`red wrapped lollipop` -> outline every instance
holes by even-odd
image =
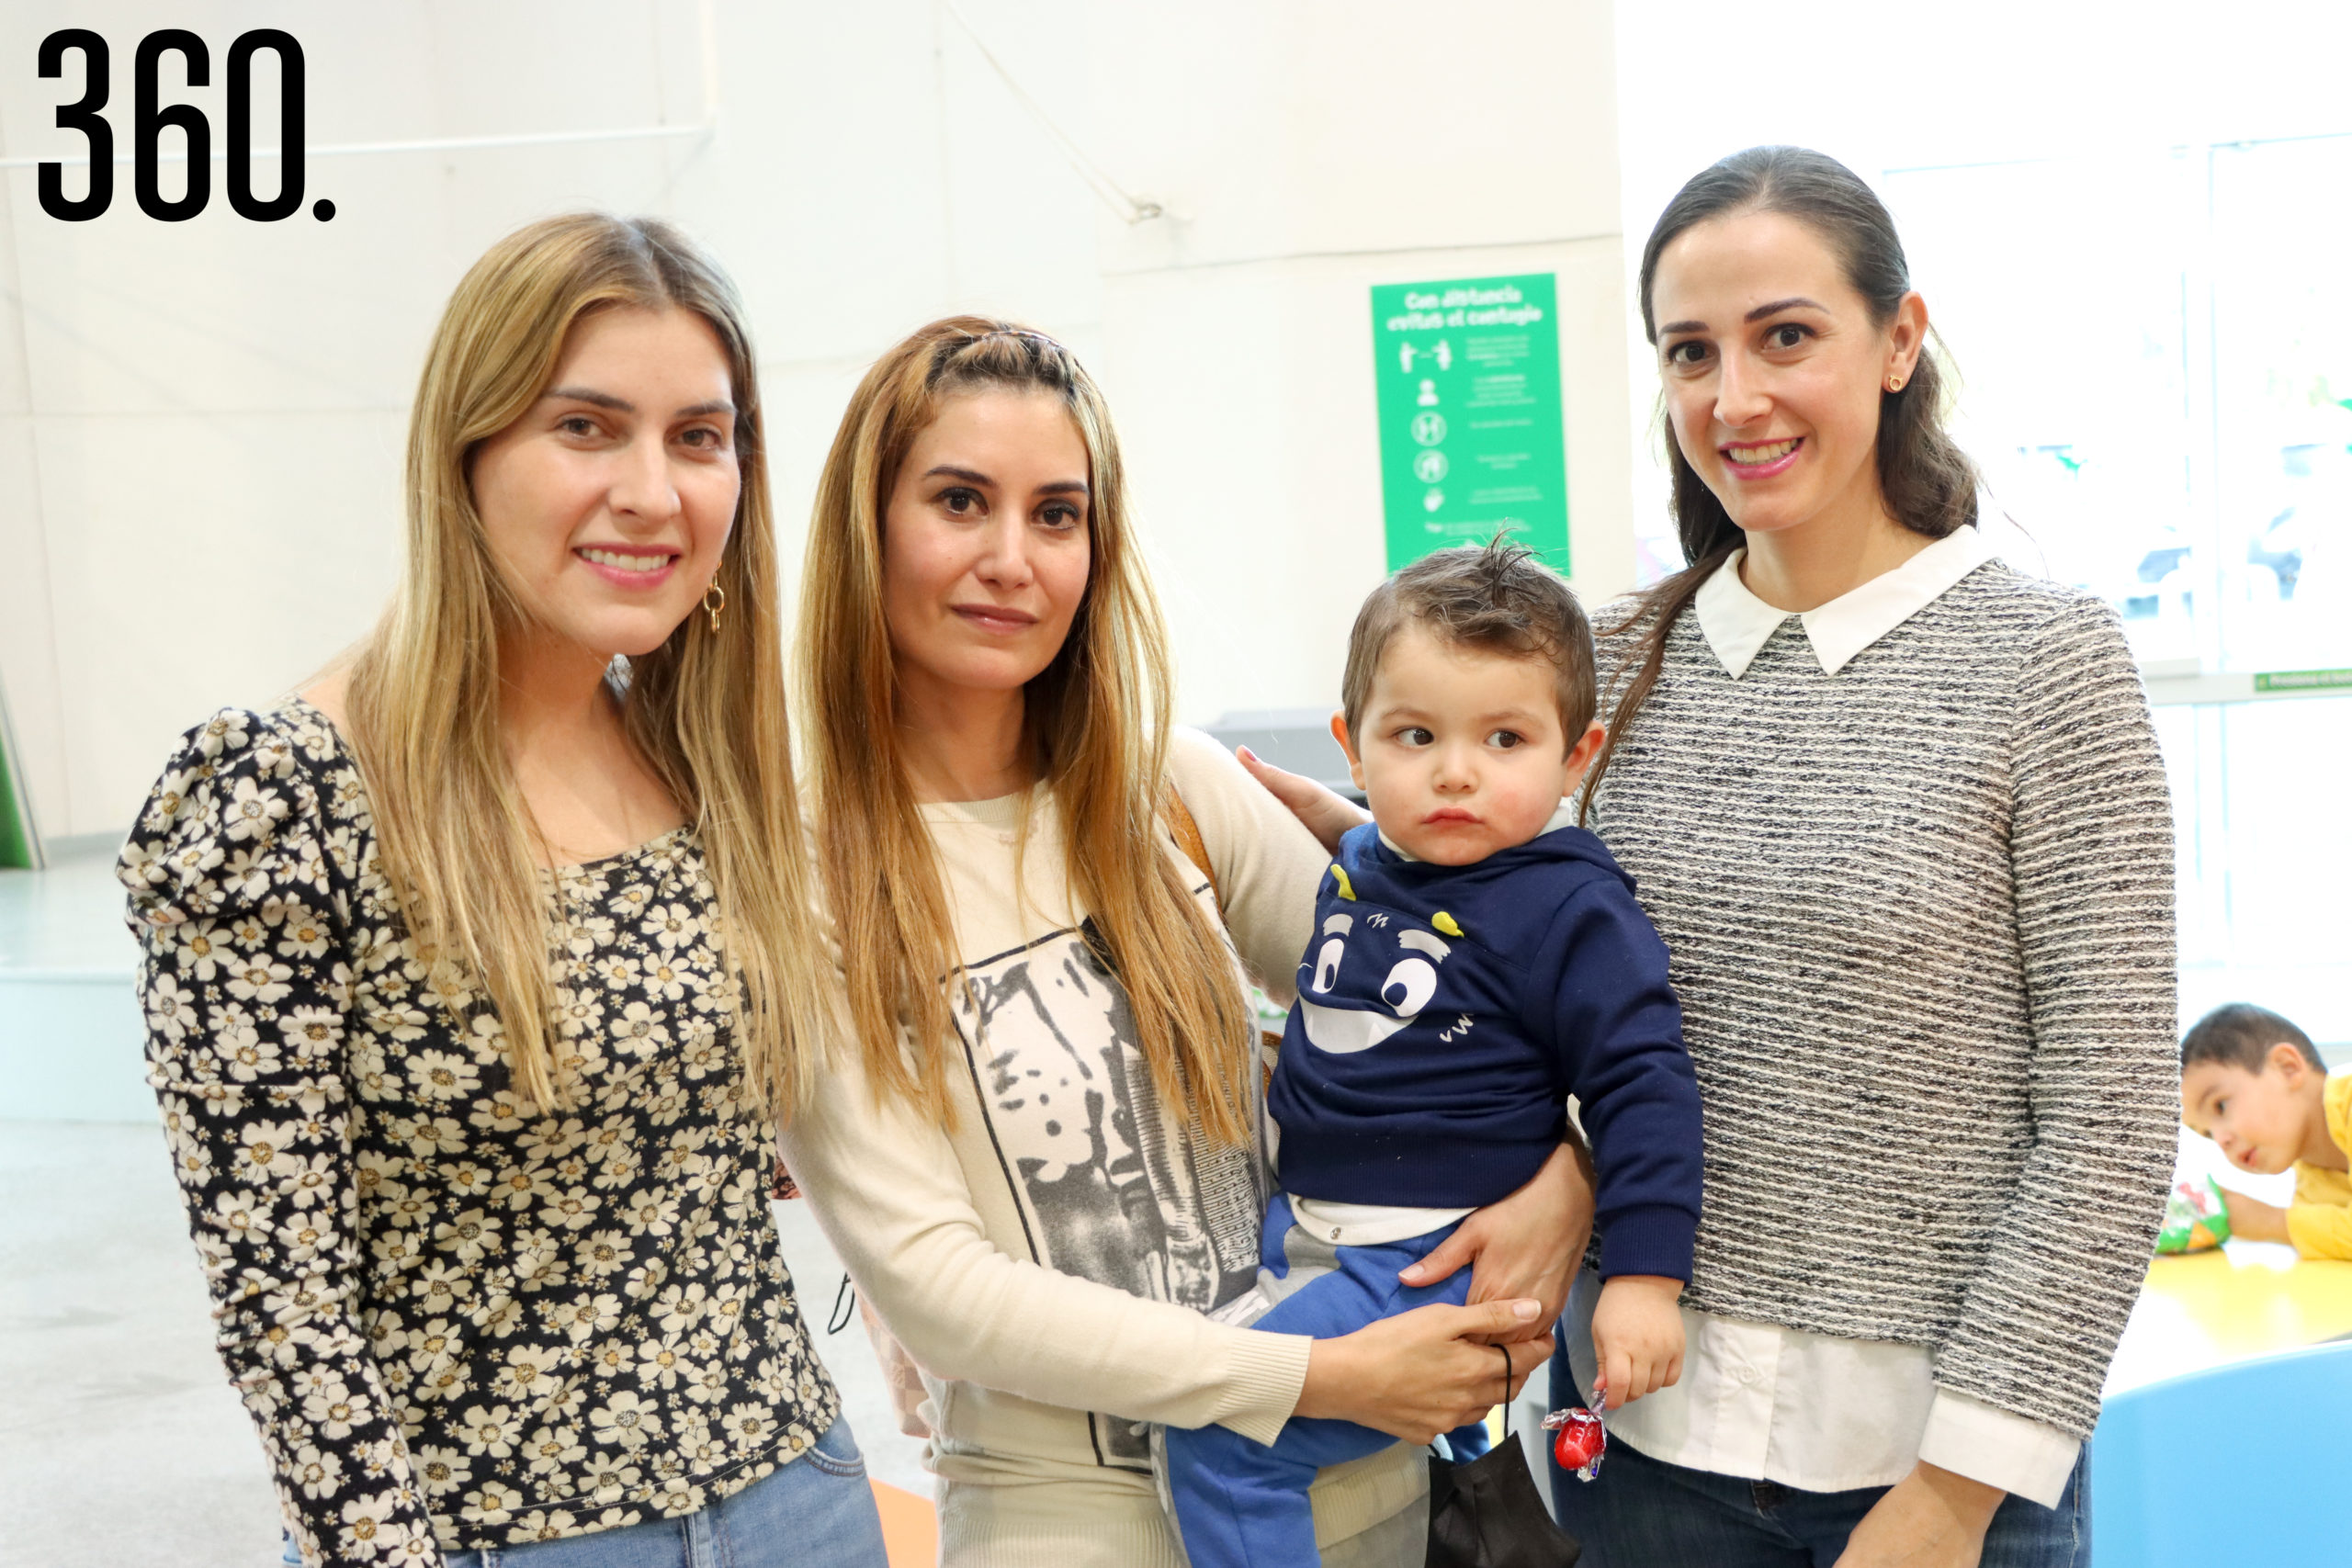
[[[1544,1429],[1555,1431],[1554,1455],[1562,1469],[1575,1472],[1580,1480],[1589,1482],[1595,1477],[1606,1450],[1607,1435],[1600,1416],[1592,1409],[1581,1407],[1552,1413],[1543,1422]],[[1596,1402],[1605,1404],[1605,1396],[1596,1390]]]

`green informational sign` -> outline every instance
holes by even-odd
[[[1570,569],[1555,276],[1530,275],[1382,286],[1371,290],[1388,568],[1393,570],[1439,547],[1483,542],[1503,525],[1563,575]]]
[[[2289,692],[2352,687],[2352,669],[2257,673],[2255,678],[2255,689],[2258,692]]]

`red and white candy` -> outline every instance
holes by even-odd
[[[1608,1437],[1600,1416],[1592,1410],[1581,1407],[1552,1413],[1543,1422],[1545,1429],[1555,1431],[1554,1455],[1562,1469],[1574,1472],[1580,1480],[1589,1482],[1595,1477],[1606,1450]]]

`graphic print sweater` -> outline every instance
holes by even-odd
[[[1400,857],[1369,823],[1349,832],[1317,888],[1315,919],[1267,1103],[1278,1129],[1277,1172],[1283,1190],[1311,1200],[1428,1208],[1475,1207],[1501,1200],[1534,1175],[1563,1138],[1566,1096],[1576,1095],[1595,1156],[1602,1273],[1689,1278],[1702,1193],[1701,1109],[1662,942],[1634,898],[1632,883],[1593,833],[1565,826],[1466,866],[1443,866]]]
[[[872,1089],[858,1051],[841,1052],[782,1135],[786,1163],[862,1293],[923,1373],[930,1467],[940,1478],[941,1562],[954,1568],[1185,1568],[1185,1557],[1154,1489],[1148,1424],[1219,1425],[1270,1443],[1296,1407],[1312,1341],[1213,1321],[1205,1314],[1254,1284],[1265,1195],[1258,1150],[1213,1144],[1157,1097],[1124,987],[1100,964],[1084,934],[1089,911],[1067,886],[1062,817],[1047,792],[1035,797],[922,806],[956,927],[947,1119]],[[1308,832],[1209,737],[1183,729],[1170,735],[1170,780],[1194,818],[1216,873],[1215,887],[1169,836],[1163,851],[1205,911],[1220,910],[1240,965],[1284,999],[1327,857]],[[1401,1445],[1324,1472],[1311,1495],[1321,1540],[1344,1540],[1422,1502],[1429,1471],[1420,1449]]]

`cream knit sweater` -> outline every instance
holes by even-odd
[[[924,1372],[931,1467],[939,1476],[944,1562],[957,1568],[1183,1568],[1184,1558],[1156,1499],[1144,1423],[1216,1424],[1269,1441],[1296,1405],[1310,1340],[1215,1324],[1203,1314],[1252,1281],[1265,1179],[1255,1151],[1216,1147],[1191,1134],[1152,1091],[1121,987],[1091,958],[1064,879],[1060,822],[1049,801],[1037,801],[1016,863],[1021,797],[926,807],[980,1017],[956,990],[952,1131],[907,1104],[879,1104],[854,1062],[835,1070],[784,1136],[786,1160],[862,1292]],[[1180,730],[1171,739],[1170,772],[1209,851],[1216,893],[1169,841],[1204,904],[1219,896],[1238,955],[1270,993],[1287,998],[1327,857],[1306,831],[1205,735]],[[1421,1561],[1419,1529],[1371,1529],[1418,1502],[1427,1488],[1420,1450],[1401,1445],[1327,1474],[1315,1489],[1318,1538],[1379,1540],[1401,1565]]]

